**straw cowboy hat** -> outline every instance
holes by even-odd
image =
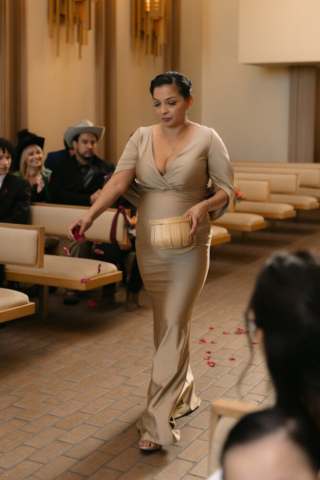
[[[72,142],[75,136],[76,136],[83,133],[92,133],[96,135],[98,142],[103,136],[105,131],[105,127],[98,126],[94,126],[93,123],[88,120],[82,120],[74,125],[74,127],[69,128],[64,134],[64,139],[66,142],[69,148],[73,148]]]

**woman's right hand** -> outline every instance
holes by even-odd
[[[93,219],[90,215],[86,214],[78,219],[72,223],[68,230],[68,236],[70,240],[75,240],[74,233],[75,230],[78,225],[80,228],[79,233],[80,235],[84,235],[85,231],[86,231],[90,228],[93,223]]]

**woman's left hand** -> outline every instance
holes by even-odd
[[[189,235],[192,239],[194,237],[199,226],[202,223],[205,216],[208,212],[208,203],[206,202],[202,202],[187,210],[183,216],[183,217],[188,216],[190,216],[192,221],[192,226]]]

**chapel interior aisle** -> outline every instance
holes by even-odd
[[[121,479],[194,480],[207,478],[207,455],[209,443],[210,402],[220,396],[237,399],[256,404],[270,405],[273,400],[272,389],[261,354],[257,351],[254,357],[250,357],[247,335],[235,334],[236,328],[243,328],[243,313],[256,275],[266,258],[274,251],[284,249],[291,251],[309,249],[320,254],[320,214],[316,211],[304,214],[299,222],[291,220],[280,223],[275,231],[266,230],[250,234],[247,244],[240,241],[240,233],[233,234],[232,243],[214,247],[208,278],[194,311],[191,333],[191,362],[196,382],[197,393],[202,400],[201,408],[189,416],[179,419],[177,423],[181,429],[181,441],[151,455],[146,455],[138,449],[138,433],[135,423],[145,406],[152,356],[152,311],[145,292],[141,292],[141,308],[135,313],[124,312],[125,290],[122,286],[116,297],[119,302],[113,307],[104,305],[100,299],[101,292],[86,292],[79,306],[64,307],[62,289],[50,296],[50,318],[44,322],[33,316],[9,322],[0,332],[1,359],[0,364],[0,479],[58,480],[106,480]],[[213,351],[210,356],[216,363],[215,367],[209,367],[204,359],[207,350]],[[239,390],[236,385],[246,363],[249,367]],[[99,306],[91,309],[87,303],[88,298],[94,300]],[[200,339],[205,339],[208,343],[200,344]]]

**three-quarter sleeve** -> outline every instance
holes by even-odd
[[[234,195],[234,181],[233,168],[229,159],[228,153],[224,144],[221,139],[212,128],[212,136],[208,159],[208,172],[212,185],[208,196],[212,196],[219,188],[226,192],[229,198],[227,205],[217,210],[210,212],[210,218],[212,221],[222,216],[228,209],[231,201],[233,201]]]
[[[120,172],[128,170],[136,169],[136,164],[138,157],[138,148],[140,136],[140,129],[138,129],[130,138],[119,160],[115,170],[114,175]],[[141,192],[141,188],[139,183],[135,179],[131,184],[126,191],[123,196],[131,203],[137,208],[139,203]]]

